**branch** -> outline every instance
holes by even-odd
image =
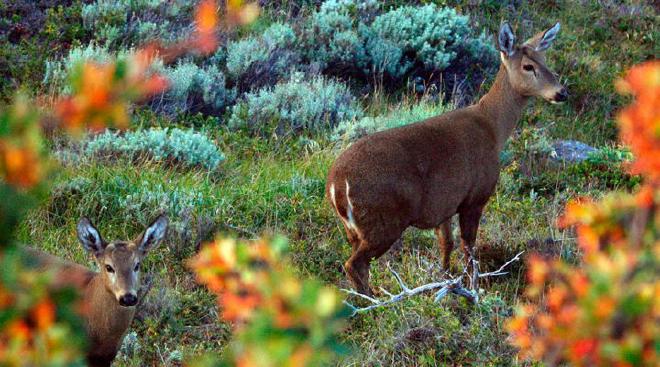
[[[343,302],[352,310],[354,315],[368,311],[377,308],[387,306],[413,296],[435,290],[437,290],[434,301],[439,302],[444,296],[450,292],[464,297],[473,302],[474,296],[471,292],[463,288],[461,284],[463,276],[456,278],[427,284],[411,289],[404,283],[399,274],[390,267],[388,262],[388,268],[399,285],[402,291],[397,294],[391,293],[381,288],[390,298],[381,300],[368,296],[362,294],[352,289],[341,289],[342,291],[352,295],[358,296],[369,301],[371,305],[363,307],[358,307],[346,301]]]
[[[426,284],[410,289],[403,281],[399,274],[391,268],[390,263],[386,263],[389,270],[401,289],[400,293],[394,294],[381,287],[380,290],[390,298],[382,300],[362,294],[352,289],[340,289],[345,293],[359,297],[370,302],[370,305],[362,307],[355,306],[346,300],[344,302],[353,312],[353,316],[359,313],[363,313],[376,308],[385,307],[410,297],[431,291],[436,291],[434,299],[434,302],[438,302],[448,294],[451,293],[465,298],[472,303],[478,303],[478,289],[469,290],[465,288],[461,284],[464,278],[470,279],[471,285],[475,283],[477,279],[508,274],[503,270],[512,263],[520,260],[520,256],[525,252],[521,251],[515,257],[508,261],[495,271],[481,274],[478,273],[478,268],[474,259],[470,259],[473,267],[473,273],[471,277],[468,275],[467,268],[464,269],[462,274],[456,278]]]
[[[479,278],[483,278],[493,276],[498,276],[508,274],[508,272],[503,272],[504,268],[516,261],[520,261],[520,257],[524,252],[525,251],[521,251],[513,258],[504,264],[498,269],[496,271],[480,274],[479,273]]]

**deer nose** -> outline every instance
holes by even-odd
[[[124,295],[123,295],[119,298],[119,302],[121,306],[128,307],[134,306],[136,305],[138,300],[136,295],[129,293]]]
[[[555,94],[554,100],[557,102],[565,102],[568,98],[568,93],[566,88],[565,87]]]

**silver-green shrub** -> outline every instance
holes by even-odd
[[[348,73],[385,76],[391,79],[400,79],[417,69],[429,71],[442,71],[455,64],[468,65],[478,62],[484,65],[490,65],[496,62],[496,52],[484,35],[475,37],[471,31],[467,16],[459,15],[453,8],[443,8],[432,4],[421,6],[402,6],[381,14],[379,2],[364,0],[328,0],[322,4],[319,10],[312,15],[303,30],[301,46],[306,59],[313,63],[317,63],[323,70],[344,75]]]
[[[169,80],[170,88],[162,95],[153,99],[151,103],[155,110],[170,115],[180,112],[196,112],[201,111],[212,114],[220,114],[235,98],[235,90],[227,88],[225,74],[214,65],[203,68],[190,61],[182,61],[172,67],[161,68],[161,73]]]
[[[83,6],[82,11],[83,26],[94,34],[94,38],[101,43],[111,46],[133,46],[152,39],[156,39],[168,41],[174,41],[182,37],[189,29],[189,20],[194,3],[186,0],[97,0]]]
[[[364,31],[367,42],[367,53],[374,71],[378,73],[387,73],[393,77],[398,78],[406,74],[413,65],[418,64],[430,70],[445,70],[460,56],[469,58],[473,60],[482,60],[488,63],[494,61],[495,49],[486,41],[484,36],[474,38],[471,34],[468,17],[460,15],[452,8],[438,8],[434,3],[423,6],[403,6],[376,17],[369,29]]]
[[[373,117],[369,116],[353,121],[348,120],[340,123],[334,130],[331,136],[331,140],[344,140],[353,141],[365,136],[376,132],[398,127],[421,121],[441,114],[451,109],[451,106],[443,105],[425,100],[417,104],[403,108],[394,110],[388,114]]]
[[[111,52],[107,46],[101,46],[93,42],[84,47],[75,47],[70,50],[67,56],[60,60],[54,61],[50,60],[46,62],[46,68],[44,76],[44,84],[49,85],[55,92],[68,92],[66,85],[66,81],[71,70],[74,66],[84,61],[91,61],[99,63],[105,63],[111,61],[116,58],[124,58],[131,52],[127,50],[122,50],[118,52]]]
[[[152,129],[132,131],[122,133],[107,131],[94,137],[83,144],[81,151],[85,157],[113,158],[119,156],[131,159],[145,159],[190,167],[201,167],[215,171],[225,158],[214,142],[205,135],[192,130],[166,129]]]
[[[300,57],[295,49],[297,37],[293,29],[288,25],[280,23],[274,23],[261,34],[229,43],[226,52],[226,66],[229,76],[236,81],[239,90],[245,91],[275,84],[279,80],[288,78],[293,71],[297,68],[300,61]]]
[[[347,86],[339,82],[321,77],[306,79],[303,73],[295,73],[288,81],[279,83],[273,87],[246,94],[244,100],[232,108],[232,114],[228,125],[233,128],[247,128],[254,132],[264,131],[275,127],[275,132],[279,134],[286,134],[302,130],[319,131],[326,131],[335,127],[340,121],[353,120],[361,117],[363,112]]]
[[[360,30],[380,8],[379,2],[371,0],[328,0],[323,3],[318,11],[313,13],[303,31],[301,46],[306,58],[312,62],[316,63],[323,69],[328,69],[340,72],[348,69],[363,68],[369,64],[365,48],[365,38]]]

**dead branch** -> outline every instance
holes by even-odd
[[[519,261],[523,251],[494,271],[480,274],[478,270],[478,262],[471,257],[470,262],[473,271],[471,276],[468,276],[467,267],[459,277],[426,284],[410,289],[404,282],[398,273],[392,269],[388,262],[387,267],[398,284],[401,290],[398,294],[394,294],[381,287],[380,290],[389,298],[385,299],[380,299],[365,295],[358,292],[353,289],[340,289],[349,295],[357,296],[368,301],[370,305],[362,307],[355,306],[346,300],[344,302],[353,312],[353,316],[359,313],[363,313],[379,307],[385,307],[410,297],[431,291],[436,291],[434,299],[434,302],[438,302],[450,293],[466,298],[470,303],[477,303],[479,299],[478,290],[476,286],[478,279],[494,276],[498,276],[508,274],[503,270],[515,261]],[[473,290],[469,290],[463,287],[462,282],[466,276],[469,280]]]

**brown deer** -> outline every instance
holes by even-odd
[[[326,195],[342,222],[352,247],[352,255],[345,264],[345,270],[350,281],[361,294],[373,295],[368,282],[370,261],[383,255],[401,236],[404,230],[410,226],[422,229],[434,229],[444,253],[443,266],[447,270],[454,244],[451,232],[451,217],[458,213],[461,232],[461,240],[466,260],[475,267],[473,250],[483,209],[493,193],[499,177],[499,153],[516,126],[530,97],[539,96],[552,103],[564,102],[569,94],[545,64],[545,53],[556,37],[560,27],[558,23],[519,46],[515,42],[515,37],[508,23],[503,23],[497,38],[501,61],[499,71],[491,88],[476,104],[413,124],[381,132],[362,138],[340,155],[330,169],[326,187]]]
[[[94,272],[81,265],[65,261],[36,249],[28,248],[28,252],[40,268],[54,273],[53,287],[72,287],[78,291],[81,303],[81,313],[89,341],[87,359],[89,366],[110,366],[116,355],[134,316],[138,299],[137,291],[140,284],[139,274],[141,261],[149,251],[159,244],[165,236],[168,223],[167,217],[159,216],[136,240],[106,242],[98,231],[87,218],[81,219],[77,225],[77,236],[84,249],[93,255],[100,271]]]

